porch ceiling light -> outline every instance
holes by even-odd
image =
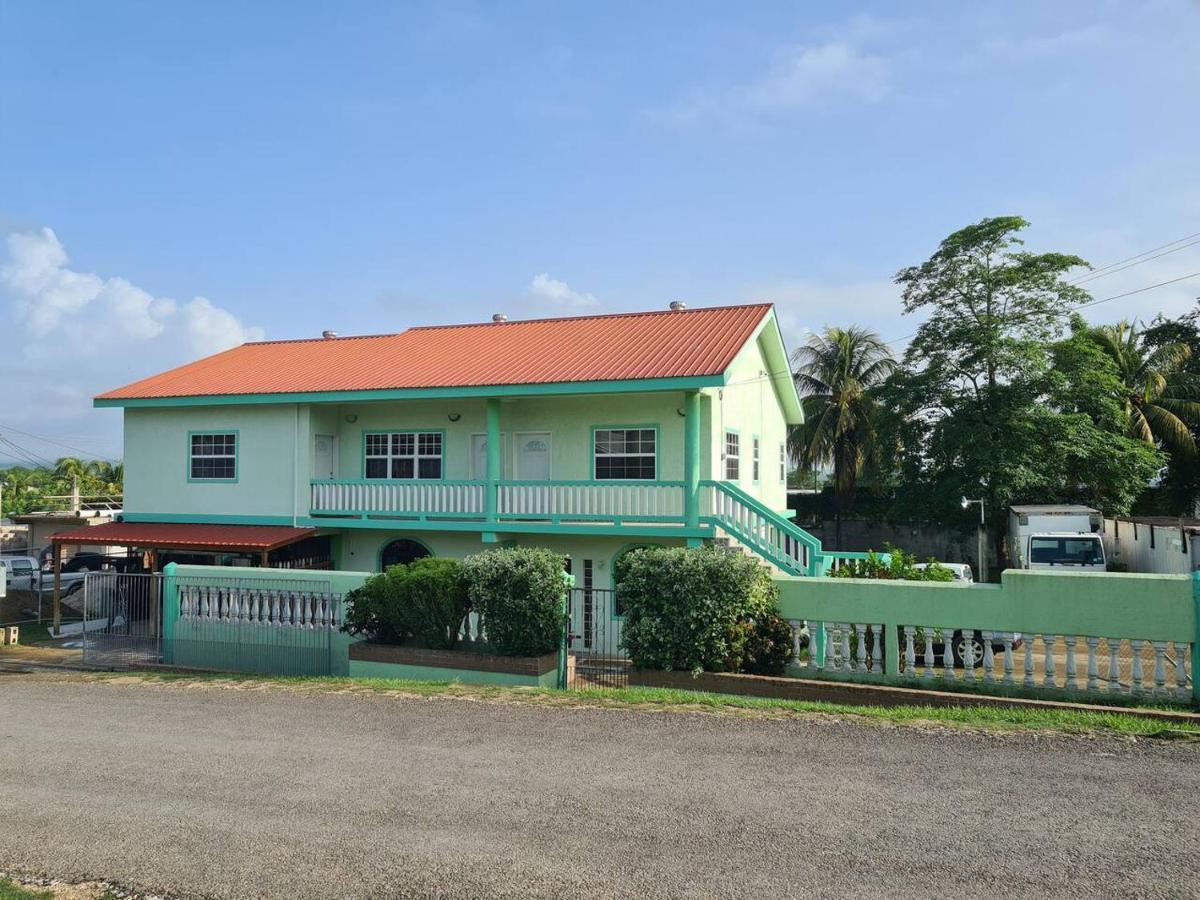
[[[451,422],[458,422],[461,418],[461,414],[456,412],[448,413],[448,420]]]

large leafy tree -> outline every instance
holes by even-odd
[[[905,312],[928,314],[905,354],[903,374],[889,381],[887,399],[896,412],[895,434],[901,450],[900,511],[924,513],[919,518],[967,522],[959,506],[960,497],[983,498],[999,554],[1006,508],[1014,502],[1108,497],[1126,505],[1130,494],[1144,487],[1158,460],[1153,450],[1105,431],[1086,411],[1063,412],[1046,402],[1053,384],[1051,347],[1064,329],[1070,309],[1088,300],[1088,294],[1065,279],[1067,272],[1087,264],[1079,257],[1060,253],[1035,253],[1025,250],[1019,235],[1029,224],[1019,216],[984,219],[947,237],[926,263],[901,270],[895,281],[902,287]]]
[[[842,515],[851,504],[863,469],[880,459],[877,426],[880,413],[874,394],[895,370],[897,365],[886,343],[875,333],[860,327],[834,328],[815,334],[793,354],[794,378],[802,397],[806,423],[792,431],[789,440],[790,453],[795,463],[805,469],[832,468],[835,516],[835,539],[840,546]]]

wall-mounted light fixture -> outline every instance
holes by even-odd
[[[456,412],[448,414],[448,420],[451,422],[458,422],[461,418],[461,414]]]
[[[347,414],[345,417],[345,421],[348,423],[353,423],[357,421],[359,417],[355,414]]]
[[[686,413],[684,409],[682,408],[677,408],[676,412],[678,416],[682,417],[686,417]]]

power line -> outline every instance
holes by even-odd
[[[90,450],[68,444],[39,435],[23,431],[19,429],[0,423],[0,427],[6,431],[16,433],[36,440],[40,442],[46,443],[92,456],[97,454],[94,448]]]
[[[1161,252],[1133,261],[1127,261],[1125,265],[1113,264],[1118,267],[1104,267],[1108,270],[1097,270],[1068,282],[1074,285],[1084,284],[1102,278],[1106,277],[1147,262],[1155,260],[1172,253],[1200,244],[1200,238]]]
[[[1077,310],[1091,307],[1114,300],[1148,291],[1153,289],[1193,278],[1200,277],[1200,270],[1189,274],[1130,291],[1082,304],[1073,308]]]
[[[1200,242],[1192,239],[1200,238],[1200,232],[1197,232],[1115,262],[1083,274],[1074,279],[1069,283],[1079,283],[1099,277],[1109,269],[1129,263],[1136,265],[1134,261],[1160,250],[1167,250],[1161,255],[1165,255],[1195,244]],[[1170,250],[1165,249],[1185,241],[1193,241],[1183,247],[1176,247]]]
[[[7,447],[11,453],[16,454],[15,458],[38,467],[53,468],[53,464],[48,461],[43,459],[39,459],[36,455],[10,440],[0,435],[0,447]]]

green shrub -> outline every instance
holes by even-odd
[[[389,567],[384,573],[373,576],[347,597],[349,604],[345,629],[353,633],[369,633],[382,642],[395,643],[410,641],[420,646],[438,649],[451,649],[456,645],[462,624],[470,609],[466,587],[459,562],[452,559],[426,557],[408,564]]]
[[[790,629],[778,613],[778,592],[767,571],[756,559],[709,545],[698,549],[670,548],[639,548],[622,555],[614,574],[625,611],[621,640],[635,666],[650,669],[704,671],[752,671],[763,674],[781,674],[792,655]]]
[[[566,589],[564,556],[545,549],[527,548],[513,548],[487,551],[467,557],[462,564],[470,605],[479,614],[487,642],[501,655],[536,656],[552,652],[558,648],[567,621],[563,601]]]
[[[953,572],[931,558],[927,560],[928,567],[923,569],[915,568],[917,561],[915,556],[890,545],[886,545],[885,549],[889,558],[885,560],[882,556],[870,550],[866,559],[845,561],[837,570],[829,572],[830,577],[841,578],[943,582],[953,581]]]

